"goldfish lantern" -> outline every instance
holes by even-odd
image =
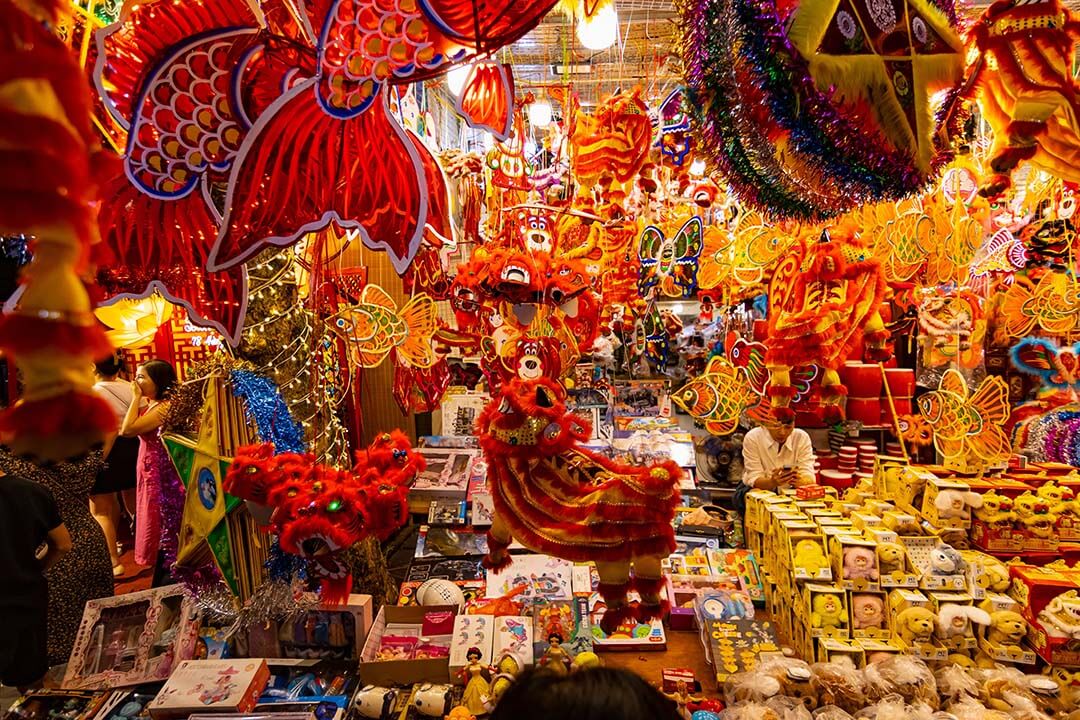
[[[739,199],[772,216],[819,220],[875,200],[896,199],[921,190],[943,161],[935,142],[939,92],[953,89],[963,77],[963,45],[946,14],[929,0],[882,2],[875,0],[678,0],[683,23],[682,49],[688,104],[698,125],[698,149],[718,167]]]
[[[737,429],[740,416],[744,410],[757,404],[761,398],[752,388],[745,370],[734,366],[722,356],[715,356],[707,364],[703,373],[693,379],[672,395],[672,400],[695,419],[702,422],[706,430],[715,435],[729,435]]]
[[[880,313],[887,286],[881,267],[849,226],[842,225],[822,232],[820,239],[787,256],[775,270],[769,294],[768,334],[766,362],[771,374],[769,393],[776,417],[782,419],[792,416],[789,406],[796,392],[792,379],[792,369],[816,363],[822,371],[822,400],[826,421],[833,422],[843,419],[842,402],[847,393],[837,371],[849,357],[866,344],[864,356],[869,360],[885,360],[889,355],[885,348],[888,335]]]
[[[1003,427],[1010,415],[1007,384],[1000,376],[987,376],[973,394],[969,392],[967,383],[958,371],[950,368],[943,376],[938,390],[924,394],[917,399],[920,414],[932,429],[936,449],[945,459],[947,466],[967,473],[1006,462],[1010,454],[1008,437]]]
[[[110,295],[142,296],[155,290],[186,307],[192,320],[217,327],[231,342],[238,342],[244,322],[247,277],[242,264],[267,248],[291,246],[307,234],[334,224],[356,232],[369,249],[385,251],[399,275],[410,266],[428,229],[443,225],[449,207],[445,179],[436,159],[414,133],[403,128],[389,108],[390,89],[445,74],[454,66],[490,55],[534,28],[557,0],[394,0],[275,4],[273,9],[245,0],[184,3],[150,0],[133,4],[117,23],[98,31],[94,78],[107,113],[129,132],[123,168],[108,181],[98,221],[110,262],[102,265],[98,280]],[[509,73],[500,65],[486,65],[470,73],[460,106],[470,123],[506,131],[514,108]]]

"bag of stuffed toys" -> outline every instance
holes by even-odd
[[[934,671],[921,660],[907,655],[888,655],[860,670],[847,659],[811,664],[792,658],[767,659],[754,671],[732,675],[723,687],[727,709],[719,717],[725,720],[1080,720],[1080,690],[1049,675],[1026,674],[1014,668],[987,669],[950,663]]]

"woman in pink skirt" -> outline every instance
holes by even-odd
[[[138,437],[140,441],[137,469],[135,561],[141,565],[155,565],[153,586],[163,585],[169,577],[176,556],[184,496],[184,488],[160,436],[161,428],[168,410],[170,394],[177,381],[173,367],[163,360],[151,360],[138,367],[132,386],[133,397],[121,426],[120,434],[125,437]],[[144,412],[139,410],[144,398],[147,402]]]

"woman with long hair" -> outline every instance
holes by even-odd
[[[120,578],[126,570],[120,562],[120,551],[117,539],[117,529],[120,518],[119,494],[123,494],[125,505],[130,513],[134,513],[135,507],[136,468],[140,442],[134,438],[127,438],[112,434],[106,441],[103,451],[103,459],[107,462],[98,474],[91,492],[90,503],[91,513],[104,532],[111,558],[113,575]],[[94,392],[109,404],[116,416],[118,427],[122,422],[134,396],[130,384],[118,378],[124,370],[124,361],[117,352],[109,357],[96,363]]]
[[[159,586],[169,579],[172,566],[176,559],[180,522],[184,501],[184,488],[160,436],[167,412],[172,391],[177,382],[175,370],[168,362],[154,359],[140,365],[131,386],[133,396],[121,425],[120,435],[129,438],[138,437],[140,443],[137,470],[136,492],[137,498],[135,560],[140,565],[155,565],[153,586]],[[145,398],[145,410],[140,409]]]

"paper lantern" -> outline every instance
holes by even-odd
[[[99,307],[94,310],[95,316],[110,329],[106,331],[106,335],[115,348],[134,349],[144,347],[152,342],[159,328],[170,320],[173,314],[173,305],[157,293],[148,297],[134,300],[122,299],[111,304]]]

